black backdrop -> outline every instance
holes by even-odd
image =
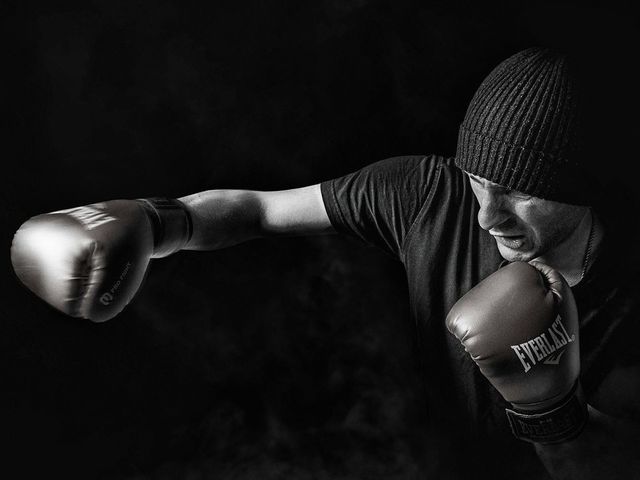
[[[389,156],[413,153],[454,153],[458,123],[476,86],[494,65],[519,49],[538,44],[603,51],[626,73],[616,73],[614,83],[631,84],[626,71],[637,45],[637,20],[619,6],[589,10],[575,5],[515,7],[511,2],[467,6],[457,2],[383,1],[376,0],[163,2],[98,0],[83,2],[2,3],[4,176],[2,223],[3,227],[0,409],[3,443],[1,468],[29,476],[42,473],[90,478],[428,478],[429,467],[419,460],[429,441],[422,433],[422,395],[401,265],[373,249],[340,237],[265,239],[217,252],[184,252],[154,263],[139,296],[117,319],[98,325],[57,314],[20,286],[11,272],[7,255],[14,230],[31,215],[107,199],[162,195],[177,196],[213,188],[282,189],[316,183]],[[604,103],[618,107],[617,115],[604,120],[601,128],[618,137],[633,114],[617,89],[602,92]]]

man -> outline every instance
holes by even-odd
[[[342,233],[375,245],[399,259],[406,268],[412,312],[421,349],[428,400],[430,445],[426,455],[436,478],[467,478],[486,474],[488,478],[639,478],[640,365],[635,340],[637,330],[637,285],[633,247],[625,244],[634,237],[630,225],[624,239],[604,208],[578,156],[578,95],[566,57],[550,50],[534,48],[522,51],[504,61],[485,79],[472,100],[461,128],[456,157],[418,156],[387,159],[340,178],[303,188],[276,192],[210,190],[174,200],[113,201],[35,217],[24,224],[13,240],[12,259],[18,278],[47,302],[66,313],[102,322],[114,316],[131,300],[144,276],[149,258],[166,256],[181,249],[210,250],[265,236]],[[513,436],[505,411],[511,406],[478,367],[458,339],[447,331],[446,316],[458,300],[471,303],[471,311],[486,307],[465,294],[478,285],[488,297],[499,297],[501,288],[484,284],[496,275],[505,275],[509,262],[535,261],[552,268],[547,276],[566,280],[563,302],[575,301],[580,318],[580,351],[573,354],[580,371],[582,414],[566,429],[546,410],[543,419],[556,435],[553,444],[514,428]],[[496,326],[491,342],[499,342],[503,332]],[[515,318],[523,329],[532,322],[531,318]],[[509,308],[491,312],[509,318]],[[531,291],[523,290],[516,295],[531,299]],[[617,255],[622,245],[628,257]],[[519,352],[526,369],[526,356]]]

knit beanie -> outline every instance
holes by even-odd
[[[513,55],[496,67],[481,84],[472,99],[460,127],[455,162],[459,168],[510,189],[544,199],[580,205],[591,204],[589,181],[585,177],[585,169],[579,164],[578,89],[566,55],[547,48],[529,48]]]

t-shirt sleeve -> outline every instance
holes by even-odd
[[[406,156],[390,158],[376,162],[350,174],[321,183],[322,197],[330,220],[336,231],[358,239],[366,243],[379,247],[398,259],[402,259],[404,241],[420,211],[433,194],[442,157],[432,155],[428,156]]]

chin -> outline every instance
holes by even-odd
[[[504,259],[510,262],[517,262],[515,261],[527,262],[535,258],[536,258],[535,253],[528,251],[524,251],[514,250],[507,247],[497,242],[499,252]]]

